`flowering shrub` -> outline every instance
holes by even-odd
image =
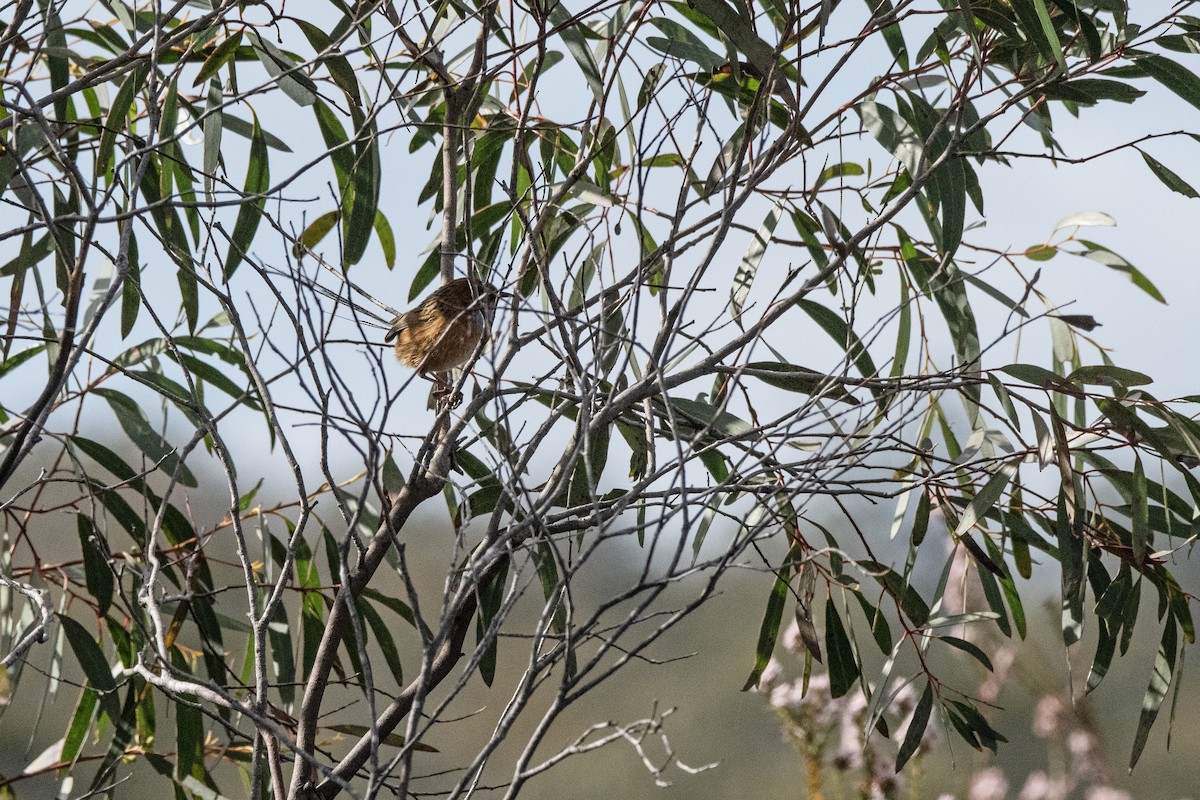
[[[916,764],[907,774],[896,770],[897,746],[893,740],[869,734],[872,729],[907,731],[915,714],[918,699],[910,684],[887,688],[893,693],[890,704],[872,721],[869,700],[863,693],[853,692],[834,698],[828,674],[805,673],[790,681],[785,677],[783,663],[773,658],[762,674],[759,686],[778,715],[785,733],[806,761],[808,800],[838,797],[873,799],[905,797],[905,788],[914,797],[918,796]],[[931,723],[924,728],[915,754],[926,752],[941,738],[939,728]],[[795,654],[803,653],[803,645],[795,623],[783,636],[785,648]],[[827,793],[827,776],[831,779],[835,792]]]
[[[798,627],[794,622],[781,638],[785,649],[804,665],[799,677],[788,680],[784,663],[773,657],[761,676],[759,690],[766,695],[788,739],[794,743],[805,762],[808,800],[888,800],[927,797],[921,790],[922,758],[943,739],[935,717],[924,727],[910,760],[897,769],[899,742],[905,741],[919,701],[911,683],[886,688],[887,695],[874,703],[870,700],[881,689],[869,686],[870,696],[856,691],[834,698],[829,677],[825,672],[813,674]],[[1057,694],[1043,694],[1035,704],[1029,727],[1031,735],[1045,742],[1047,767],[1029,771],[1019,789],[1000,766],[985,763],[977,767],[968,779],[966,795],[940,794],[937,800],[1135,800],[1130,793],[1110,785],[1112,778],[1095,724],[1082,705],[1075,706]],[[983,676],[975,697],[994,706],[1001,686],[1008,680],[1016,656],[1011,647],[997,651],[992,670]],[[883,709],[876,714],[869,713],[873,705]]]

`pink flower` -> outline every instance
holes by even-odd
[[[1084,779],[1103,779],[1107,774],[1106,767],[1100,748],[1100,742],[1094,734],[1086,730],[1076,729],[1071,731],[1067,739],[1068,748],[1072,755],[1072,773]]]
[[[1056,796],[1054,784],[1046,774],[1039,770],[1029,774],[1019,796],[1019,800],[1055,800]]]
[[[953,561],[942,600],[941,610],[947,615],[956,615],[964,612],[969,601],[965,596],[969,594],[966,584],[968,577],[968,561],[965,549],[960,548],[954,553]]]
[[[986,676],[979,688],[979,695],[982,700],[989,703],[995,703],[1002,687],[1006,681],[1015,657],[1015,650],[1010,647],[1001,647],[992,656],[993,671]]]
[[[1035,735],[1041,738],[1049,738],[1057,732],[1062,724],[1062,719],[1065,709],[1063,702],[1056,695],[1045,695],[1039,700],[1034,712],[1032,728]]]
[[[788,683],[775,685],[771,688],[769,696],[769,703],[772,708],[779,710],[796,708],[793,704],[793,686]]]
[[[973,776],[969,792],[969,800],[1005,800],[1009,788],[1007,780],[1000,768],[990,767],[977,773]]]
[[[849,715],[844,715],[839,722],[839,746],[833,757],[833,764],[838,770],[847,771],[860,768],[863,764],[863,743],[859,723]]]
[[[1106,786],[1095,786],[1088,789],[1086,796],[1087,800],[1132,800],[1132,796],[1128,793],[1122,790]]]
[[[794,653],[801,653],[805,651],[805,646],[800,635],[798,624],[793,620],[784,633],[782,639],[782,643],[787,650]]]
[[[904,716],[910,713],[915,709],[918,699],[915,692],[912,687],[912,683],[908,683],[899,689],[893,697],[890,706],[891,710],[898,716]]]
[[[769,690],[780,682],[783,676],[783,667],[776,658],[772,658],[764,669],[760,677],[758,688],[761,691]]]
[[[1068,746],[1071,753],[1078,758],[1084,758],[1091,757],[1099,743],[1094,735],[1087,731],[1075,729],[1071,732],[1068,738]]]

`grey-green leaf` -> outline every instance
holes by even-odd
[[[742,689],[746,691],[757,686],[763,671],[769,662],[777,639],[784,609],[788,594],[788,583],[782,575],[776,575],[763,618],[756,648],[756,655],[753,669]]]
[[[831,596],[826,603],[825,634],[831,695],[835,698],[841,697],[848,692],[860,675],[859,667],[851,644]]]
[[[904,738],[897,755],[895,766],[896,773],[900,772],[918,748],[929,720],[932,708],[933,698],[932,684],[928,682],[909,722]]]
[[[1148,687],[1143,699],[1141,712],[1129,765],[1130,772],[1135,767],[1147,742],[1150,730],[1156,718],[1169,687],[1174,669],[1177,650],[1177,629],[1174,617],[1168,615]]]
[[[1200,198],[1200,194],[1177,174],[1166,166],[1143,151],[1139,151],[1143,159],[1153,174],[1166,186],[1173,191],[1189,198]]]

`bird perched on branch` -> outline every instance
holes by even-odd
[[[385,342],[393,342],[398,360],[434,383],[434,398],[440,400],[447,399],[452,387],[448,372],[468,361],[488,331],[496,300],[501,294],[493,285],[470,278],[459,278],[444,284],[417,306],[395,318],[384,338]],[[449,403],[454,407],[462,398],[456,395]]]

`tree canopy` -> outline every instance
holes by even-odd
[[[561,718],[604,682],[620,681],[742,570],[755,571],[762,627],[745,635],[746,689],[758,686],[787,619],[795,619],[805,674],[825,672],[831,698],[862,694],[864,729],[896,740],[900,771],[934,720],[973,748],[995,750],[1005,739],[961,676],[963,658],[991,671],[994,641],[1027,635],[1034,572],[1061,576],[1061,638],[1095,690],[1138,626],[1156,625],[1130,767],[1136,764],[1195,634],[1185,561],[1200,530],[1200,396],[1156,397],[1145,364],[1115,364],[1093,318],[1041,289],[1046,262],[1078,257],[1128,278],[1131,293],[1164,303],[1153,277],[1095,239],[1113,217],[1086,209],[1060,220],[1031,220],[1030,244],[999,244],[985,226],[991,176],[1045,159],[1062,165],[1137,151],[1147,188],[1199,195],[1155,150],[1160,138],[1192,136],[1175,119],[1143,118],[1144,129],[1093,153],[1055,131],[1068,116],[1102,128],[1111,109],[1155,92],[1200,109],[1200,19],[1171,8],[1133,19],[1124,0],[946,0],[545,2],[129,2],[18,1],[0,14],[0,283],[6,287],[0,360],[0,703],[17,704],[21,685],[73,709],[43,770],[0,777],[0,798],[55,770],[65,796],[118,794],[125,774],[139,772],[182,797],[468,796],[483,789],[508,798],[575,755],[634,736],[633,725],[560,732]],[[464,275],[502,289],[488,340],[454,378],[463,402],[427,405],[427,384],[382,345],[387,322],[442,282]],[[437,538],[445,555],[435,574],[409,557],[413,537]],[[902,692],[908,705],[903,728],[891,705]],[[658,731],[660,712],[636,724]]]

